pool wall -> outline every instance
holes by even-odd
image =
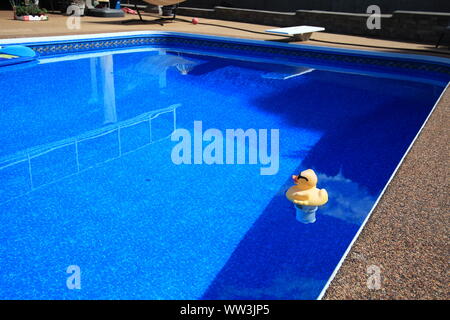
[[[220,56],[237,56],[255,59],[267,60],[292,63],[296,61],[303,64],[314,66],[319,66],[329,71],[346,71],[352,70],[360,74],[374,75],[379,76],[386,73],[392,77],[395,74],[402,73],[402,79],[420,81],[422,77],[432,81],[437,81],[445,86],[450,77],[450,59],[446,58],[405,54],[372,52],[368,51],[336,48],[329,48],[307,45],[295,45],[266,41],[242,39],[171,32],[136,31],[138,32],[127,32],[71,36],[40,37],[32,38],[4,39],[0,41],[0,45],[20,44],[29,46],[40,54],[42,58],[49,56],[65,55],[115,49],[127,49],[146,46],[160,46],[174,45],[193,50],[219,51]]]

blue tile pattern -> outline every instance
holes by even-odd
[[[29,45],[42,56],[77,53],[96,50],[117,49],[152,45],[155,46],[188,46],[192,48],[231,50],[246,54],[259,54],[283,56],[290,58],[301,58],[317,60],[329,62],[349,63],[354,65],[376,67],[382,67],[406,69],[413,71],[420,71],[436,73],[446,76],[450,75],[450,67],[443,65],[425,62],[417,62],[404,60],[388,59],[358,55],[351,55],[340,53],[319,52],[295,48],[283,48],[260,45],[254,45],[239,43],[234,43],[217,40],[203,39],[195,39],[178,36],[144,36],[140,37],[109,39],[83,40],[75,42]]]

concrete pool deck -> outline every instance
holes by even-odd
[[[449,193],[450,151],[450,90],[447,90],[389,186],[331,284],[324,297],[326,299],[449,299],[448,272],[449,247],[448,242],[449,229],[448,225],[450,201]],[[113,19],[90,17],[81,17],[81,29],[71,31],[66,26],[67,17],[57,14],[51,14],[48,22],[25,22],[13,20],[11,11],[0,11],[0,38],[31,37],[56,35],[79,34],[143,30],[159,30],[185,32],[264,40],[274,40],[285,41],[286,37],[267,34],[263,31],[273,26],[267,26],[207,19],[200,19],[200,24],[194,25],[189,22],[191,17],[181,17],[178,21],[161,26],[152,24],[121,24],[121,20],[135,18],[129,15],[125,18]],[[436,55],[450,58],[450,52],[447,48],[435,49],[433,45],[409,43],[333,34],[323,32],[313,34],[312,39],[303,43],[317,45],[416,54]],[[377,290],[369,290],[367,286],[368,275],[367,268],[373,265],[381,269],[381,288]],[[154,19],[145,14],[145,19]]]

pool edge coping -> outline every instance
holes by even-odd
[[[432,63],[450,67],[450,58],[439,57],[435,56],[400,53],[384,52],[373,51],[369,50],[319,46],[307,44],[300,44],[282,43],[264,40],[249,39],[200,34],[185,32],[159,31],[135,31],[104,33],[98,33],[88,34],[35,37],[9,38],[0,38],[0,45],[27,44],[32,44],[57,43],[66,41],[89,40],[104,40],[110,38],[134,37],[145,36],[180,36],[206,40],[217,40],[242,44],[267,46],[288,49],[304,49],[310,51],[351,55],[361,55],[365,57],[400,60],[406,60],[412,62]]]

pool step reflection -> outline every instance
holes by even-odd
[[[105,126],[96,130],[92,130],[83,134],[41,146],[37,146],[0,159],[0,204],[24,195],[34,190],[102,164],[116,159],[154,143],[168,139],[176,127],[176,109],[181,106],[177,104],[166,108],[145,113],[130,119]]]

